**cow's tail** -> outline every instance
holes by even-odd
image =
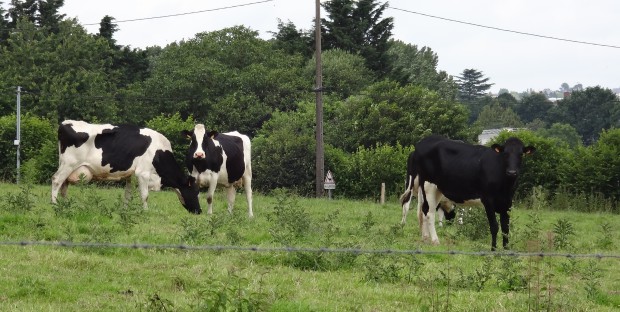
[[[401,206],[410,201],[411,196],[413,191],[418,189],[418,182],[417,169],[415,165],[414,158],[414,151],[409,156],[407,163],[407,174],[405,188],[405,193],[400,196],[400,200]]]

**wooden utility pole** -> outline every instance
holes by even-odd
[[[315,92],[316,96],[316,169],[315,173],[316,185],[316,197],[323,197],[324,157],[323,130],[323,113],[322,90],[322,76],[321,53],[321,33],[320,10],[320,0],[316,0],[315,34],[316,82]]]

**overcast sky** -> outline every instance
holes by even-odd
[[[440,0],[426,1],[392,0],[384,15],[394,17],[393,38],[421,47],[430,47],[439,57],[438,69],[458,77],[467,67],[479,70],[495,84],[490,91],[497,92],[501,88],[517,91],[552,89],[557,90],[564,81],[571,86],[581,83],[584,87],[597,86],[620,89],[620,1],[614,0],[579,1],[575,0]],[[78,20],[91,33],[97,33],[101,18],[108,14],[116,19],[120,30],[114,35],[119,44],[140,48],[157,45],[163,47],[170,43],[194,37],[196,33],[213,31],[236,25],[244,25],[259,32],[263,39],[271,38],[270,31],[277,31],[277,20],[292,21],[300,29],[311,29],[315,12],[315,0],[237,0],[215,1],[193,0],[65,0],[61,13]],[[583,42],[606,45],[610,47],[555,40],[448,21],[453,20],[512,31]],[[128,20],[195,12],[204,12],[164,18],[123,22]]]

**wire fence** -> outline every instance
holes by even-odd
[[[608,254],[598,253],[584,254],[553,252],[526,252],[504,251],[472,251],[450,250],[428,250],[416,249],[412,250],[394,249],[367,249],[345,248],[287,247],[234,246],[230,245],[195,245],[173,244],[154,244],[134,243],[130,244],[114,243],[92,242],[50,241],[0,241],[0,246],[46,246],[72,248],[107,248],[130,249],[172,249],[194,251],[242,251],[276,253],[295,253],[299,252],[322,253],[376,254],[395,255],[454,255],[477,256],[500,256],[523,257],[530,257],[579,258],[591,258],[602,259],[607,258],[620,259],[620,254]]]

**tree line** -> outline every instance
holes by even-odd
[[[24,116],[22,156],[26,173],[37,183],[47,183],[57,164],[55,130],[59,122],[66,119],[79,119],[91,122],[128,123],[151,127],[165,134],[172,141],[179,160],[188,143],[178,132],[198,122],[220,132],[237,130],[253,138],[255,180],[258,190],[267,191],[281,187],[293,189],[302,194],[311,194],[314,186],[314,83],[315,69],[313,24],[307,30],[280,20],[270,40],[261,39],[256,31],[242,25],[196,34],[193,38],[172,43],[164,47],[154,46],[142,49],[118,45],[113,35],[120,29],[111,15],[102,17],[98,34],[90,34],[75,20],[58,14],[64,0],[12,0],[6,9],[0,8],[0,129],[3,157],[0,161],[0,179],[15,180],[15,90],[18,85],[24,90],[21,99]],[[590,151],[599,145],[601,136],[614,136],[620,121],[620,102],[610,89],[595,87],[575,91],[563,100],[553,103],[540,93],[526,94],[518,99],[506,92],[494,98],[487,93],[492,84],[482,71],[470,68],[455,77],[437,68],[438,55],[430,48],[392,39],[393,18],[384,16],[386,4],[375,0],[333,0],[322,4],[328,15],[321,20],[326,158],[326,168],[334,172],[338,185],[336,194],[358,198],[371,197],[378,192],[377,183],[386,182],[389,194],[397,196],[404,186],[406,156],[420,138],[433,133],[474,143],[482,129],[507,127],[531,129],[530,140],[551,140],[550,146],[562,148],[563,161],[591,157]],[[555,189],[568,183],[554,176],[542,176],[526,185],[543,185]],[[612,183],[620,174],[617,167],[607,163],[606,183]],[[575,189],[582,184],[570,182]],[[610,138],[605,144],[616,142]]]

